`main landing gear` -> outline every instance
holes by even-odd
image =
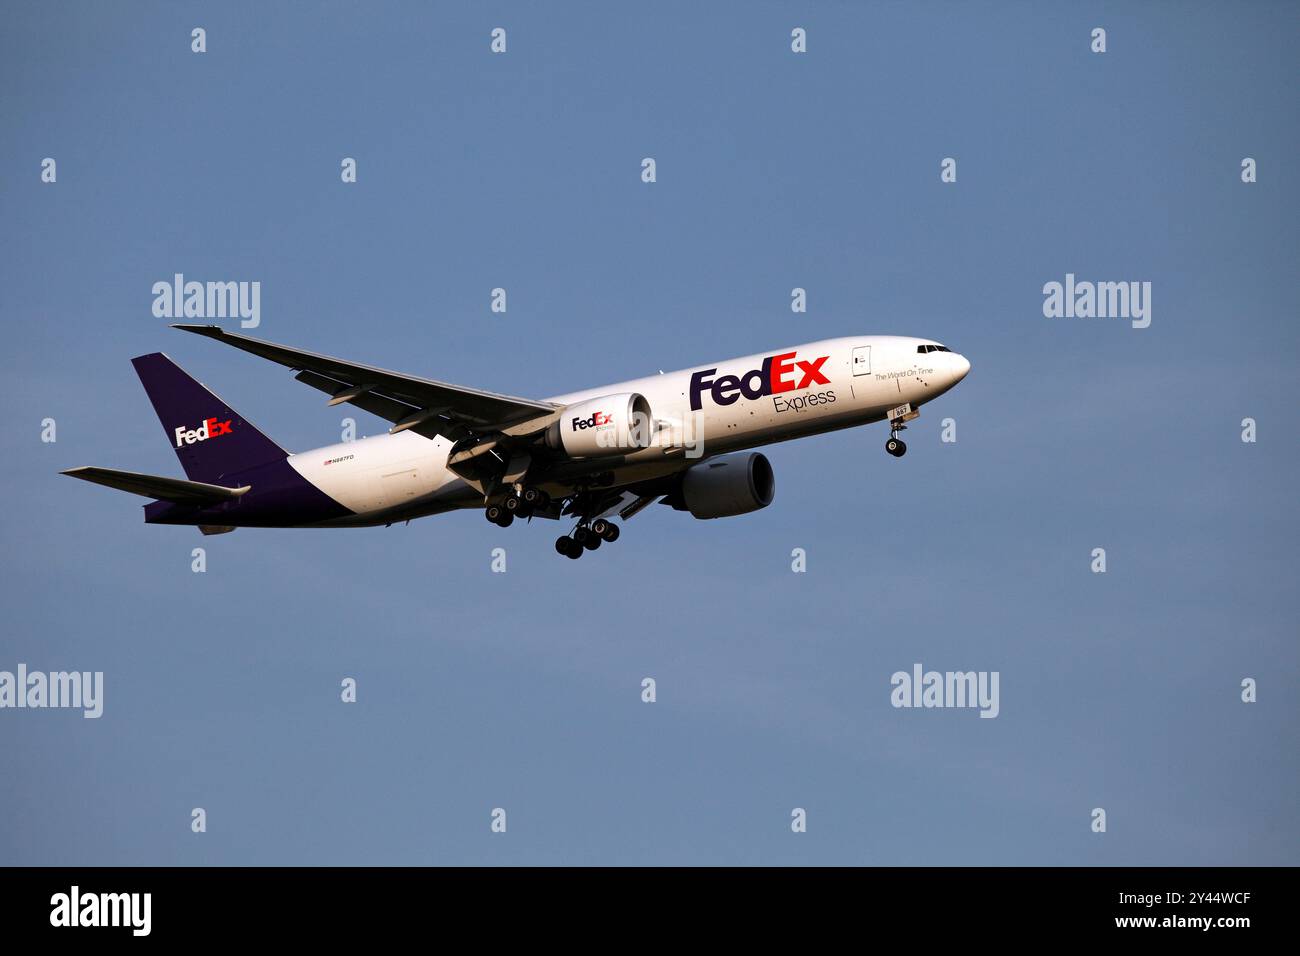
[[[588,523],[585,518],[579,522],[572,534],[557,538],[555,545],[557,553],[576,560],[586,550],[593,551],[598,549],[602,543],[612,543],[618,539],[620,532],[618,526],[602,517]]]
[[[526,487],[520,493],[512,492],[500,502],[488,506],[485,510],[485,516],[488,521],[501,527],[509,527],[516,517],[523,518],[530,517],[536,510],[543,510],[549,506],[551,498],[547,493],[538,488]]]
[[[571,559],[577,559],[586,551],[595,551],[604,543],[612,543],[620,537],[620,528],[612,522],[604,518],[589,518],[590,512],[580,518],[571,534],[559,537],[555,542],[556,552]],[[500,527],[509,527],[516,518],[526,518],[551,506],[551,497],[539,488],[523,487],[512,491],[504,498],[486,507],[484,513],[487,520]],[[582,514],[583,506],[589,504],[585,498],[574,497],[578,507],[570,506],[570,513]]]

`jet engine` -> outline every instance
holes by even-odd
[[[773,470],[767,458],[762,453],[748,452],[714,458],[692,466],[683,473],[680,486],[674,494],[668,496],[667,502],[679,510],[687,510],[698,520],[740,515],[764,508],[774,500],[775,483]]]
[[[653,428],[650,405],[645,397],[637,393],[623,393],[585,400],[566,407],[560,419],[551,425],[546,434],[546,445],[556,450],[561,450],[571,458],[592,458],[619,455],[650,446]]]

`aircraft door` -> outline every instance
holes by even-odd
[[[852,352],[852,372],[854,376],[869,375],[871,371],[871,346],[860,346],[854,348]]]

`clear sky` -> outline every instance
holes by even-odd
[[[3,556],[0,669],[104,671],[104,713],[0,710],[0,863],[1298,864],[1297,551],[1297,7],[1286,3],[1052,4],[24,3],[7,4],[0,33],[0,432]],[[906,459],[887,457],[881,425],[773,447],[777,501],[757,515],[705,523],[656,506],[629,522],[620,541],[574,564],[554,554],[555,525],[494,529],[475,511],[369,531],[245,530],[219,537],[142,524],[141,499],[58,476],[78,464],[181,475],[128,359],[162,349],[291,451],[337,442],[343,414],[280,367],[169,328],[151,313],[153,282],[187,278],[261,282],[260,337],[451,382],[537,397],[831,336],[882,332],[933,337],[970,357],[974,371],[909,429]],[[1000,714],[892,708],[890,675],[913,666],[1000,673]],[[1152,323],[1043,317],[1043,284],[1078,279],[1152,283]],[[508,313],[488,310],[493,287],[508,289]],[[344,677],[358,680],[358,703],[339,701]],[[808,312],[790,311],[791,288],[807,289]],[[493,27],[507,30],[507,53],[488,50]],[[806,28],[808,53],[790,51],[792,28]],[[339,179],[344,156],[358,160],[356,184]],[[207,573],[191,572],[192,548],[207,548]],[[657,160],[657,183],[640,182],[642,158]],[[1092,28],[1107,29],[1107,52],[1090,52]],[[190,832],[193,807],[207,810],[207,833]],[[944,157],[957,159],[957,182],[939,181]],[[1258,182],[1241,182],[1242,158],[1257,160]],[[507,833],[489,832],[495,807],[507,810]],[[807,833],[790,831],[794,807],[807,809]],[[43,158],[57,160],[57,183],[41,183]],[[1092,549],[1106,549],[1107,573],[1091,573]],[[1242,703],[1242,679],[1258,681],[1258,702]],[[490,572],[495,547],[507,549],[507,573]],[[791,572],[792,549],[806,549],[807,573]],[[642,678],[657,681],[657,702],[641,702]],[[387,425],[355,411],[361,435]]]

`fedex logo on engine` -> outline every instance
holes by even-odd
[[[222,422],[214,417],[205,420],[196,429],[190,429],[184,426],[176,427],[175,432],[175,439],[176,447],[180,447],[231,433],[233,419]]]
[[[829,385],[829,380],[820,370],[830,356],[823,356],[807,361],[796,361],[797,351],[765,357],[761,367],[740,375],[725,375],[714,379],[717,368],[694,372],[690,384],[690,408],[695,411],[702,409],[702,393],[707,390],[715,404],[724,406],[732,404],[742,395],[751,400],[779,393],[800,390],[815,385]]]
[[[573,431],[583,430],[588,428],[604,426],[612,423],[612,415],[607,413],[599,412],[595,412],[591,417],[586,419],[574,418],[571,421],[571,427]]]

